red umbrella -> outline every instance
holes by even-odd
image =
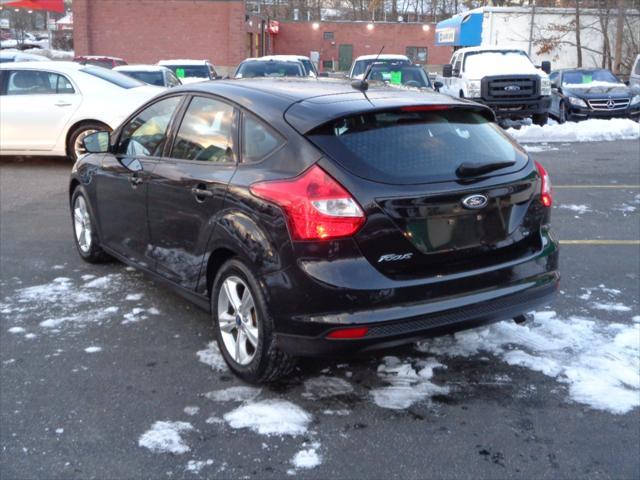
[[[0,0],[0,5],[7,7],[20,8],[35,10],[42,10],[60,13],[65,13],[64,0]]]

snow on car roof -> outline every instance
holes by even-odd
[[[192,65],[197,66],[209,64],[208,60],[186,59],[173,59],[169,60],[160,60],[157,65],[186,65],[184,66]]]
[[[466,47],[458,49],[455,53],[483,52],[492,52],[513,51],[517,51],[525,53],[521,48],[515,47],[499,47],[493,46],[495,47],[489,46],[475,46],[473,47]]]
[[[104,55],[79,55],[81,56],[77,56],[74,58],[81,59],[92,59],[90,60],[99,59],[108,59],[118,61],[125,61],[121,58],[112,56]]]
[[[66,61],[47,61],[46,66],[39,62],[20,62],[20,68],[27,69],[44,69],[42,68],[61,71],[77,71],[88,67],[79,63]],[[6,69],[16,67],[15,63],[0,63],[0,68]]]
[[[292,61],[309,60],[309,57],[300,55],[271,55],[267,56],[259,57],[259,59],[264,59],[283,60]]]
[[[136,64],[132,65],[128,65],[118,66],[112,69],[116,71],[141,72],[157,72],[167,70],[167,68],[161,65]]]
[[[377,58],[380,60],[408,60],[408,56],[397,54],[381,54],[379,55],[374,54],[370,55],[365,55],[357,57],[355,61],[375,59]]]

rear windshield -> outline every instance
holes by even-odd
[[[164,86],[164,80],[162,72],[136,71],[125,71],[124,74],[145,83],[157,86]]]
[[[178,78],[201,78],[210,79],[210,71],[207,65],[163,65],[169,68],[175,73]]]
[[[408,87],[425,88],[430,88],[431,84],[427,75],[422,68],[414,66],[391,64],[374,66],[371,71],[369,78],[373,81],[382,81],[387,82],[393,85],[403,85]]]
[[[265,61],[249,61],[241,63],[235,75],[238,78],[269,77],[290,77],[292,76],[299,77],[304,75],[301,63],[297,62]]]
[[[355,63],[353,70],[351,74],[354,77],[359,75],[363,75],[368,67],[373,63],[380,64],[403,64],[410,65],[409,61],[398,59],[368,59],[366,60],[360,60]]]
[[[128,89],[143,86],[143,83],[135,79],[118,72],[100,67],[91,66],[87,66],[79,71],[101,79],[122,88]]]
[[[347,117],[323,126],[311,132],[308,137],[332,158],[354,174],[378,182],[397,184],[418,184],[458,179],[456,169],[463,163],[484,164],[502,162],[516,162],[513,166],[492,172],[484,175],[497,175],[518,170],[526,164],[528,158],[525,152],[495,124],[474,111],[453,109],[440,111],[415,111],[399,110],[369,113]]]

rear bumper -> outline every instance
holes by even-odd
[[[277,346],[293,356],[322,356],[339,355],[409,343],[426,337],[435,336],[512,318],[552,302],[559,283],[558,260],[558,244],[547,231],[542,236],[543,248],[535,254],[509,263],[457,274],[436,276],[420,280],[397,281],[388,278],[378,272],[366,262],[358,264],[356,259],[337,262],[326,262],[322,269],[292,268],[269,275],[263,279],[269,293],[268,304],[275,323]],[[327,335],[334,330],[352,327],[367,327],[367,332],[362,338],[345,340],[327,339]]]
[[[551,97],[544,96],[533,99],[517,99],[496,101],[498,100],[471,99],[472,100],[490,107],[498,118],[521,118],[528,117],[534,114],[543,114],[548,112],[551,105]]]
[[[400,320],[381,321],[374,323],[364,323],[358,325],[369,328],[367,334],[359,339],[327,339],[326,335],[336,328],[330,328],[324,333],[314,337],[291,334],[276,334],[278,348],[294,356],[323,356],[344,355],[383,348],[388,348],[417,341],[422,339],[446,334],[510,319],[522,314],[553,302],[559,283],[559,272],[554,272],[525,286],[521,290],[501,295],[502,291],[494,291],[485,296],[500,295],[485,301],[472,301],[467,305],[404,318]]]

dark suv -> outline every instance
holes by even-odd
[[[402,343],[514,317],[551,302],[558,285],[558,245],[550,231],[551,191],[547,172],[495,124],[493,113],[487,107],[435,93],[373,86],[364,94],[343,81],[253,79],[196,84],[172,89],[138,110],[113,133],[99,132],[84,140],[90,154],[80,159],[73,168],[69,191],[76,245],[82,258],[95,263],[113,256],[158,278],[211,312],[219,347],[231,370],[250,382],[270,381],[290,371],[296,356],[343,354]]]

